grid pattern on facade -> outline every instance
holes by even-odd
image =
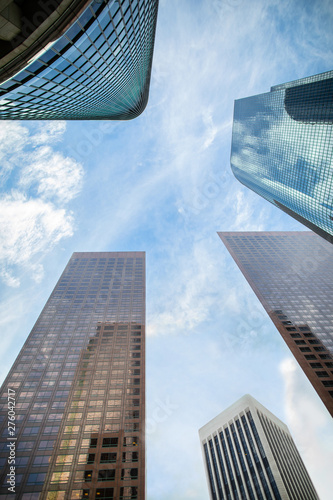
[[[331,299],[333,292],[333,247],[313,233],[305,232],[285,232],[219,233],[222,240],[263,305],[285,341],[328,409],[333,415],[333,373],[332,369],[333,355],[333,308]]]
[[[302,500],[306,498],[308,500],[316,500],[318,497],[303,462],[295,445],[289,433],[286,432],[269,419],[261,412],[257,409],[257,413],[267,440],[268,441],[280,473],[289,496],[292,500]],[[283,453],[284,460],[280,460]]]
[[[282,500],[278,490],[258,434],[252,424],[252,430],[249,423],[249,413],[238,418],[211,437],[207,438],[208,444],[204,443],[206,460],[206,464],[209,474],[212,498],[220,500],[226,498],[234,500],[251,498],[271,499]]]
[[[25,500],[45,498],[49,500],[94,498],[128,500],[145,498],[145,442],[144,433],[145,411],[145,255],[139,252],[118,253],[75,253],[57,284],[3,385],[0,395],[2,415],[6,414],[8,388],[15,390],[17,420],[16,491]],[[8,428],[6,419],[1,426],[1,448],[0,457],[3,467],[0,486],[0,496],[7,493]]]
[[[286,206],[286,213],[299,215],[304,224],[307,220],[313,230],[319,228],[318,233],[333,243],[333,177],[332,173],[333,153],[331,146],[333,139],[332,128],[333,106],[333,71],[324,75],[321,80],[316,77],[305,79],[302,85],[300,80],[293,86],[291,82],[286,88],[276,87],[271,92],[235,101],[231,159],[233,173],[239,181],[266,199],[280,208]]]
[[[231,424],[207,439],[208,445],[204,443],[207,471],[208,469],[212,498],[214,500],[230,499],[235,500],[248,498],[253,499],[257,498],[282,500],[279,493],[266,456],[259,438],[250,427],[248,414],[235,419]]]
[[[251,396],[246,395],[199,430],[211,500],[236,500],[240,499],[279,500],[292,500],[300,498],[319,499],[300,456],[286,426],[270,413]],[[299,488],[298,496],[293,494]],[[289,463],[295,458],[294,464]]]
[[[5,119],[130,119],[140,114],[147,104],[157,16],[158,0],[102,0],[92,2],[88,7],[61,37],[36,56],[24,69],[0,85],[0,118]]]

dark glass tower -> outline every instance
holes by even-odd
[[[11,41],[5,40],[0,41],[0,119],[118,119],[127,120],[137,116],[145,109],[148,99],[158,6],[158,0],[70,0],[52,0],[48,2],[31,2],[32,11],[22,17],[18,16],[21,24],[21,30]]]
[[[312,232],[222,232],[218,234],[247,280],[288,346],[330,413],[333,417],[333,247]]]
[[[14,479],[16,498],[25,500],[112,499],[116,500],[145,499],[145,256],[144,252],[94,253],[74,253],[52,293],[15,362],[1,389],[1,447],[0,452],[1,468],[0,495],[12,495],[10,479],[12,471],[9,461],[14,455]],[[8,420],[8,404],[11,408],[15,399],[15,420]]]
[[[232,170],[237,179],[245,185],[324,238],[333,243],[333,154],[332,146],[333,140],[332,126],[333,120],[333,71],[272,87],[271,92],[241,99],[235,101],[231,159]]]
[[[263,499],[268,500],[319,500],[319,498],[287,426],[251,396],[245,395],[230,407],[209,422],[199,430],[201,445],[211,500]]]

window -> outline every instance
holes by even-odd
[[[94,463],[95,459],[95,454],[88,454],[87,458],[87,462],[85,463],[91,464],[89,463]]]
[[[85,472],[84,470],[84,481],[86,482],[90,482],[92,479],[92,472],[94,471],[90,470],[86,470]]]
[[[295,341],[296,345],[304,345],[307,343],[303,340],[297,340]]]
[[[45,455],[47,456],[36,456],[34,462],[33,461],[33,466],[48,466],[51,456],[49,455]]]
[[[133,410],[135,411],[129,410],[131,411],[126,411],[125,418],[128,419],[135,419],[139,418],[139,410]]]
[[[99,488],[96,490],[96,494],[95,499],[108,500],[113,500],[114,496],[113,495],[113,488]],[[87,499],[89,495],[89,490],[84,490],[84,497],[86,491],[88,494],[86,495]]]
[[[52,474],[51,480],[51,484],[63,483],[67,483],[69,479],[70,473],[69,471],[65,472],[57,472]],[[44,476],[46,475],[45,473]]]
[[[97,438],[91,438],[90,441],[90,448],[96,448],[97,446],[97,440],[98,442]]]
[[[58,455],[56,461],[56,465],[69,465],[72,463],[73,459],[73,455]]]
[[[18,450],[23,451],[28,451],[33,449],[35,442],[33,441],[20,441],[22,442],[18,443]],[[40,446],[40,447],[43,442],[42,440]],[[5,445],[6,446],[7,446],[6,442]],[[53,441],[52,442],[53,444]]]
[[[99,470],[98,473],[98,481],[107,481],[114,480],[115,478],[115,470],[113,469],[105,469],[103,470]]]
[[[121,487],[120,490],[120,500],[124,500],[137,499],[138,497],[138,491],[137,487],[131,487],[125,486],[127,487]]]
[[[76,439],[70,439],[68,440],[62,440],[60,446],[61,449],[73,448],[76,447]]]
[[[139,440],[140,439],[136,436],[132,437],[124,437],[123,441],[123,445],[124,447],[131,446],[138,446]]]
[[[122,469],[121,472],[121,479],[124,480],[133,480],[138,478],[138,469],[136,468],[129,468],[127,469]]]
[[[46,474],[47,473],[32,473],[34,474],[29,474],[27,484],[30,485],[36,485],[43,484],[45,480]]]
[[[94,463],[95,459],[95,454],[91,454],[83,453],[85,454],[80,454],[79,457],[78,463],[81,464],[89,464]]]
[[[23,431],[23,435],[35,435],[39,433],[39,426],[37,427],[25,427]]]
[[[301,347],[300,350],[302,352],[311,352],[311,349],[308,347]]]
[[[101,453],[100,463],[112,463],[116,462],[117,454],[115,453]]]
[[[310,366],[313,368],[322,368],[322,367],[321,363],[315,362],[317,363],[310,363]]]
[[[325,371],[317,371],[315,372],[318,377],[327,377],[329,376],[327,372]]]
[[[138,462],[138,452],[123,452],[122,457],[122,462]]]
[[[313,360],[317,359],[315,355],[305,355],[305,358],[308,360]]]
[[[109,437],[111,438],[103,438],[103,442],[102,446],[105,447],[117,447],[118,445],[118,438],[113,438]]]

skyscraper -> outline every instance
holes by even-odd
[[[209,422],[199,430],[201,445],[211,500],[261,499],[270,500],[320,500],[317,494],[287,426],[251,396],[246,395]]]
[[[17,499],[29,500],[106,499],[133,499],[144,500],[145,496],[145,254],[141,252],[85,252],[73,254],[1,388],[0,396],[2,420],[0,458],[1,462],[0,495],[12,495],[11,487],[13,482]]]
[[[232,141],[231,164],[234,175],[239,181],[282,210],[333,244],[333,153],[332,149],[333,137],[333,71],[325,73],[272,87],[270,92],[235,101]]]
[[[0,19],[0,119],[130,119],[136,117],[145,109],[148,99],[158,6],[158,0],[52,0],[45,2],[20,2],[20,8],[10,0],[10,4],[15,7],[14,25],[8,30],[8,21],[2,28]]]
[[[312,232],[304,231],[300,232],[224,232],[218,233],[222,240],[278,330],[330,413],[333,417],[333,254],[332,246]]]

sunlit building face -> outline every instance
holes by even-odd
[[[333,71],[272,87],[270,92],[235,101],[231,159],[233,173],[239,181],[332,243],[333,239],[333,152],[332,148],[333,138]]]
[[[8,441],[15,437],[16,468],[15,473],[15,493],[24,500],[59,499],[145,499],[145,253],[139,252],[99,253],[74,253],[25,343],[1,389],[0,397],[2,411],[0,459],[2,463],[0,495],[8,495]],[[7,418],[7,398],[14,390],[16,421],[15,435],[9,434]]]
[[[214,418],[199,430],[200,439],[208,486],[211,500],[238,499],[293,500],[297,498],[312,500],[319,499],[311,480],[290,433],[286,425],[250,395],[245,395],[230,407]]]

